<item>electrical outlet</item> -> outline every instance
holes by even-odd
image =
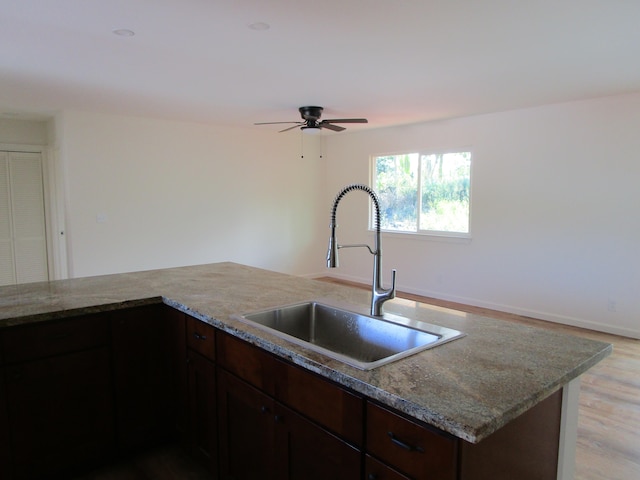
[[[612,312],[616,312],[616,304],[615,300],[611,299],[608,299],[607,302],[607,311]]]

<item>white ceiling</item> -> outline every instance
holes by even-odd
[[[208,122],[276,130],[283,126],[252,126],[255,121],[299,121],[297,108],[304,105],[325,106],[324,118],[368,117],[369,126],[349,125],[350,130],[449,118],[635,91],[640,91],[640,0],[125,0],[0,0],[0,112],[50,113],[63,109],[88,110]],[[115,36],[113,29],[133,29],[135,37]],[[256,21],[270,25],[266,31],[248,28]]]

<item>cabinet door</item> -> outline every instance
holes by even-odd
[[[103,348],[59,356],[6,367],[6,387],[9,428],[13,450],[15,478],[19,479],[46,476],[50,478],[55,473],[78,468],[109,457],[113,450],[114,438],[114,424],[111,380],[108,348]]]
[[[10,463],[9,450],[8,427],[6,404],[6,396],[4,382],[4,370],[0,365],[0,478],[7,479],[11,479],[10,469],[11,467]]]
[[[217,472],[217,456],[216,375],[215,363],[189,349],[187,354],[188,358],[189,410],[190,414],[189,425],[190,423],[189,433],[190,445],[193,451],[212,472]]]
[[[186,315],[178,310],[166,306],[164,314],[167,317],[169,336],[168,356],[172,390],[171,394],[173,409],[173,414],[171,415],[174,420],[174,424],[177,437],[184,445],[188,444],[189,414],[189,402],[188,381],[186,333]]]
[[[139,449],[169,438],[172,434],[173,424],[172,411],[170,356],[165,353],[169,343],[166,316],[162,315],[161,304],[114,312],[112,322],[113,356],[118,434],[118,446],[125,451]]]
[[[365,474],[364,478],[367,480],[411,480],[410,478],[403,475],[386,465],[367,455],[365,465]]]
[[[274,458],[274,421],[275,403],[271,398],[218,367],[219,442],[220,462],[220,479],[231,480],[281,480],[276,476]]]
[[[351,480],[361,478],[361,451],[280,404],[276,404],[275,427],[275,441],[278,464],[278,471],[277,478],[285,480]]]

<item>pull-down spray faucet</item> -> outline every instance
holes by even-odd
[[[376,316],[382,316],[382,305],[386,301],[394,298],[396,293],[396,270],[392,269],[392,285],[390,289],[382,289],[381,263],[380,212],[379,199],[373,190],[367,186],[362,184],[353,184],[345,187],[338,193],[334,200],[331,215],[331,221],[330,225],[331,231],[327,256],[327,268],[333,268],[338,267],[339,263],[338,258],[338,249],[342,248],[357,247],[366,247],[374,256],[372,291],[371,310],[371,315]],[[337,226],[336,221],[336,214],[338,203],[349,191],[360,190],[365,192],[370,196],[375,208],[375,239],[374,250],[367,244],[338,245],[335,232]]]

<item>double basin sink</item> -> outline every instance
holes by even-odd
[[[375,317],[361,314],[315,301],[311,301],[233,316],[237,319],[262,329],[282,338],[360,369],[369,370],[459,338],[466,335],[459,331],[418,321],[411,321],[403,317],[387,313],[382,317]]]

